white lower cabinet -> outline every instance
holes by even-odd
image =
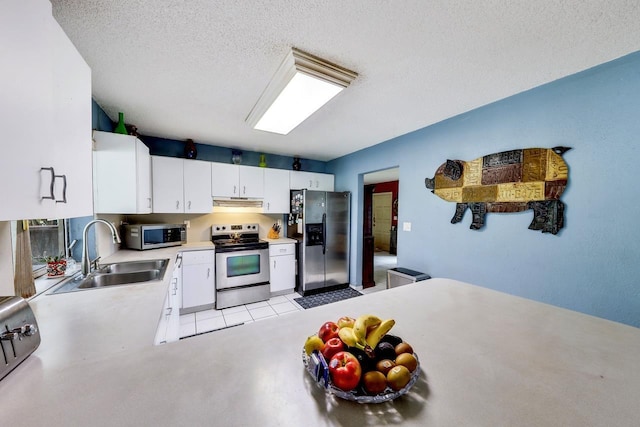
[[[162,310],[158,328],[156,332],[156,336],[154,342],[155,345],[171,342],[178,341],[180,337],[180,316],[182,268],[182,255],[180,252],[177,256],[169,288],[167,292]]]
[[[281,244],[270,244],[269,248],[270,258],[270,278],[271,292],[272,296],[288,293],[295,288],[295,243],[285,243]]]
[[[169,306],[170,302],[169,291],[168,291],[165,297],[164,303],[162,308],[161,315],[155,337],[154,342],[155,345],[158,345],[166,343],[167,329],[169,323],[169,319],[171,315],[171,310]]]
[[[198,251],[188,251],[182,252],[182,302],[180,312],[185,313],[193,312],[209,308],[214,308],[216,295],[215,288],[215,273],[214,269],[215,253],[213,250],[200,250]]]

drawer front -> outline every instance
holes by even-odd
[[[272,256],[290,255],[295,254],[295,243],[289,244],[269,244],[269,255]]]
[[[183,265],[209,264],[213,265],[215,261],[215,252],[212,250],[201,250],[199,251],[188,251],[182,252]]]

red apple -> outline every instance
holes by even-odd
[[[335,337],[328,340],[324,345],[322,349],[322,353],[326,361],[330,361],[333,356],[337,353],[344,350],[344,344],[339,337]]]
[[[338,337],[339,328],[337,324],[333,322],[329,321],[324,323],[319,330],[318,335],[322,340],[325,343],[332,338]]]
[[[356,357],[352,354],[346,351],[342,351],[335,354],[331,359],[329,363],[329,370],[332,382],[337,387],[344,391],[350,391],[357,387],[360,381],[362,372],[360,364]]]

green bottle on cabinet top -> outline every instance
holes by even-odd
[[[124,134],[127,135],[128,133],[125,126],[124,119],[124,113],[120,112],[119,113],[119,120],[117,125],[115,129],[114,128],[114,133]]]

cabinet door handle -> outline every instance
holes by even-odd
[[[180,202],[178,201],[176,201],[176,210],[180,210],[179,209]]]
[[[274,258],[273,265],[274,270],[276,267],[276,261]]]
[[[235,195],[237,190],[237,186],[235,185],[234,184],[233,190],[233,194]]]
[[[243,186],[243,195],[246,195],[246,186]]]
[[[41,171],[45,170],[49,170],[51,172],[50,189],[49,187],[50,192],[50,196],[42,196],[41,198],[42,200],[46,199],[55,200],[54,190],[55,172],[53,167],[48,167],[44,168],[41,168]]]
[[[188,210],[191,210],[191,201],[189,201],[188,204]]]
[[[207,280],[210,276],[210,268],[207,268]]]
[[[67,203],[66,194],[67,186],[67,182],[66,175],[64,174],[62,175],[55,175],[55,177],[64,179],[63,180],[63,183],[62,200],[56,200],[56,203]]]
[[[267,206],[267,211],[270,211],[270,204],[268,201]]]

